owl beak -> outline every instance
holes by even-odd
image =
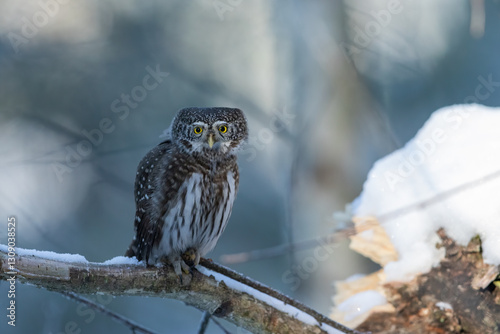
[[[214,142],[214,136],[213,134],[209,134],[208,137],[208,144],[210,148],[212,148],[214,144],[215,140]]]

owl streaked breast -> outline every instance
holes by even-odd
[[[141,161],[138,168],[135,185],[136,210],[135,229],[136,234],[125,256],[135,256],[151,265],[160,262],[170,262],[182,280],[181,269],[187,270],[198,264],[200,257],[205,255],[214,248],[228,222],[238,187],[239,177],[236,155],[237,150],[246,141],[248,134],[246,120],[241,110],[233,108],[185,108],[178,112],[169,129],[169,138],[150,151]],[[186,263],[186,254],[190,260]]]
[[[163,222],[162,237],[149,260],[154,264],[162,254],[181,253],[190,248],[197,249],[202,257],[214,248],[219,238],[226,226],[231,213],[238,184],[234,176],[237,170],[227,172],[226,178],[221,185],[214,185],[207,176],[200,173],[193,173],[181,186],[179,190],[180,195],[175,205],[161,218]],[[192,196],[186,196],[185,203],[182,199],[189,191]]]

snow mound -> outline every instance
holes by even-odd
[[[353,320],[355,318],[368,312],[373,308],[380,305],[385,305],[387,301],[384,295],[377,291],[373,290],[368,290],[359,293],[351,297],[339,305],[337,307],[338,311],[347,313],[346,314],[343,320],[348,322]]]
[[[103,265],[138,265],[142,263],[140,262],[134,257],[117,256],[104,262],[103,261]]]
[[[62,254],[49,251],[43,251],[31,249],[25,249],[16,247],[15,250],[16,255],[25,256],[33,256],[46,259],[64,262],[75,263],[88,263],[87,259],[83,256],[78,254],[68,254],[66,253]],[[9,251],[9,247],[6,245],[0,245],[0,251],[7,252]]]
[[[369,174],[360,196],[355,202],[354,212],[356,216],[375,216],[379,219],[399,254],[399,259],[386,265],[384,269],[388,281],[402,281],[409,280],[417,274],[427,272],[443,258],[444,250],[436,248],[436,243],[440,240],[435,232],[442,227],[448,235],[462,245],[466,245],[471,238],[477,235],[481,237],[485,263],[500,265],[500,202],[498,194],[500,190],[500,108],[492,108],[480,105],[470,104],[446,107],[436,111],[412,140],[402,148],[376,162]],[[391,216],[386,215],[399,209],[420,203],[458,188],[461,191],[453,191],[451,196],[442,197],[423,208],[417,208]]]

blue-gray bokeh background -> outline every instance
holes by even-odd
[[[6,243],[7,216],[17,216],[17,247],[83,254],[89,261],[102,261],[124,253],[133,235],[133,183],[136,166],[143,155],[158,142],[160,134],[168,126],[176,110],[188,106],[231,106],[243,109],[249,120],[252,138],[240,157],[241,185],[230,224],[211,257],[217,261],[220,256],[324,236],[336,227],[333,215],[358,195],[372,162],[406,143],[435,109],[450,104],[476,102],[497,107],[500,103],[500,41],[499,0],[383,1],[253,1],[243,0],[151,1],[144,3],[130,0],[90,1],[47,0],[27,1],[4,0],[0,2],[0,219],[0,243]],[[331,305],[332,281],[372,270],[375,265],[348,250],[346,240],[324,261],[315,257],[313,249],[264,260],[231,265],[231,267],[299,299],[328,315]],[[105,317],[83,308],[57,294],[18,283],[16,329],[7,326],[5,316],[0,314],[0,333],[65,333],[75,327],[83,333],[121,333],[126,329]],[[107,298],[101,295],[97,301],[160,333],[196,333],[201,313],[176,301],[150,298]],[[85,133],[101,127],[108,131],[101,138],[94,132],[94,144],[83,144]],[[7,307],[7,285],[0,281],[0,311]],[[291,274],[295,270],[302,270],[299,287]],[[208,333],[222,333],[212,323]],[[145,79],[154,71],[168,73]],[[233,332],[244,332],[224,323]]]

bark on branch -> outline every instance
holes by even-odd
[[[100,293],[116,295],[160,297],[180,300],[187,304],[229,321],[254,333],[358,333],[320,314],[304,305],[269,288],[247,278],[229,269],[204,259],[193,274],[193,278],[188,286],[181,286],[176,275],[170,267],[147,267],[139,265],[107,265],[89,262],[67,262],[30,255],[15,255],[13,260],[3,246],[0,252],[0,279],[7,280],[15,274],[17,282],[32,284],[45,289],[58,292],[74,292],[80,294],[91,294]]]

